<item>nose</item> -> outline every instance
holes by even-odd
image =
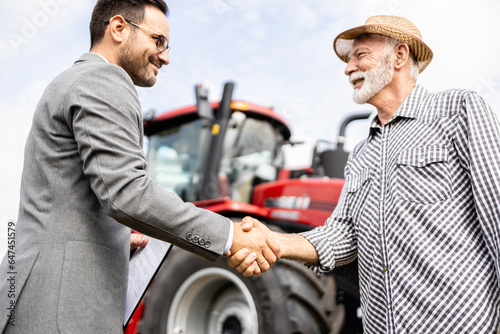
[[[349,59],[349,61],[348,61],[345,69],[345,73],[348,77],[349,76],[354,72],[358,69],[357,68],[353,59]]]
[[[170,61],[169,53],[168,50],[165,50],[165,51],[158,54],[158,57],[162,65],[168,65]]]

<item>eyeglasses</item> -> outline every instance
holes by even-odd
[[[162,53],[166,50],[169,52],[171,48],[170,49],[169,43],[167,39],[163,34],[159,33],[158,33],[147,28],[139,25],[126,19],[124,19],[125,21],[131,25],[135,26],[135,27],[143,29],[156,35],[158,36],[151,36],[152,38],[157,40],[156,43],[156,47],[159,52]],[[110,20],[108,20],[104,23],[109,24]]]
[[[163,34],[159,33],[156,32],[125,19],[126,22],[136,27],[143,29],[152,33],[159,36],[151,36],[152,38],[157,40],[156,45],[157,48],[160,53],[164,52],[165,50],[170,51],[169,43],[167,39]]]

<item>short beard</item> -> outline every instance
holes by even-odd
[[[134,47],[134,40],[130,40],[128,45],[120,54],[118,58],[118,65],[122,67],[128,74],[136,86],[145,87],[152,87],[156,82],[156,77],[148,72],[149,60],[144,63],[144,59]]]
[[[365,104],[391,82],[393,78],[394,70],[391,60],[392,56],[392,49],[391,52],[386,52],[376,67],[367,71],[361,71],[353,73],[349,78],[350,82],[364,77],[362,88],[354,90],[353,97],[354,102],[360,104]]]

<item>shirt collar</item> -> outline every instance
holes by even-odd
[[[402,104],[395,113],[395,117],[400,117],[411,118],[415,119],[418,118],[419,110],[420,103],[424,97],[427,93],[426,89],[419,85],[418,84],[407,97]]]
[[[397,110],[393,118],[399,117],[417,119],[419,112],[419,107],[422,100],[427,93],[426,89],[420,85],[417,85],[411,92],[403,102]],[[370,127],[370,135],[372,135],[375,130],[381,128],[378,118],[377,114],[372,120]]]

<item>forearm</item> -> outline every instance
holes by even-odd
[[[287,234],[283,233],[273,232],[273,237],[275,241],[279,244],[281,251],[282,258],[285,258],[299,261],[307,264],[314,265],[319,264],[319,258],[316,250],[314,246],[310,243],[308,239],[298,234]]]

